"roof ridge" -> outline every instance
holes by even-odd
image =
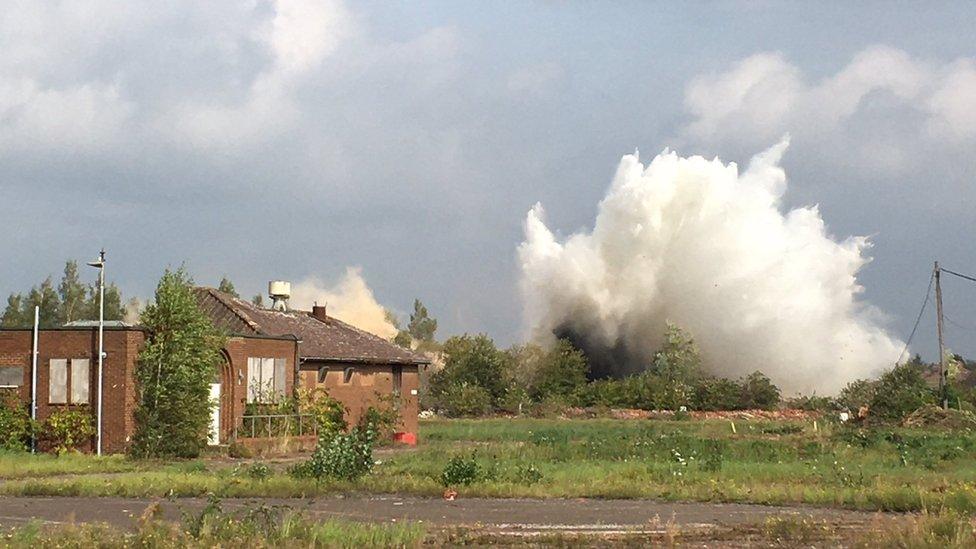
[[[367,337],[394,347],[403,352],[417,359],[425,359],[411,349],[404,348],[378,335],[343,321],[333,316],[325,315],[329,321],[334,321],[343,327],[354,331]],[[302,311],[308,316],[316,321],[326,323],[316,317],[310,312]]]
[[[247,326],[257,334],[262,334],[259,324],[240,312],[239,308],[228,302],[228,298],[233,298],[229,294],[225,294],[216,289],[209,287],[202,287],[219,302],[236,316],[242,320]]]

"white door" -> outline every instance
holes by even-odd
[[[212,383],[210,390],[211,414],[211,419],[210,432],[208,442],[211,445],[218,445],[220,442],[220,407],[221,383]]]

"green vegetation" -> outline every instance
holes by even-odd
[[[0,539],[0,545],[13,548],[56,547],[102,547],[106,548],[147,547],[169,548],[218,547],[362,547],[419,547],[427,534],[423,526],[415,523],[371,524],[337,520],[315,521],[307,519],[300,514],[264,506],[249,507],[236,512],[224,511],[216,498],[211,498],[209,504],[200,511],[192,513],[185,512],[180,524],[167,522],[158,517],[159,507],[155,504],[146,509],[136,522],[134,530],[115,528],[105,525],[69,525],[46,529],[37,523],[14,529]]]
[[[0,392],[0,450],[21,450],[29,448],[32,436],[38,431],[37,425],[31,418],[28,404],[20,402],[15,392]]]
[[[232,281],[231,281],[225,276],[221,278],[218,287],[218,291],[228,294],[234,297],[239,298],[241,294],[238,293]]]
[[[142,457],[166,456],[179,457],[196,457],[205,446],[209,427],[209,386],[222,361],[221,351],[223,339],[206,315],[200,311],[192,290],[192,281],[182,268],[175,271],[166,271],[157,285],[154,303],[148,306],[142,315],[141,322],[148,331],[147,343],[139,355],[136,373],[139,402],[135,415],[137,428],[132,444],[132,454]]]
[[[69,451],[76,449],[84,442],[94,435],[96,431],[92,414],[86,407],[79,409],[61,409],[54,412],[45,420],[42,432],[42,438],[47,442],[57,455],[62,455]]]
[[[41,328],[55,327],[77,320],[97,320],[99,311],[99,298],[97,288],[94,284],[84,284],[80,281],[77,262],[72,259],[66,262],[61,280],[56,289],[50,276],[25,294],[12,293],[8,296],[7,305],[0,320],[0,327],[15,328],[24,328],[33,326],[35,305],[39,307],[39,323]],[[105,289],[105,320],[122,320],[125,315],[125,308],[119,288],[113,283],[108,283]]]
[[[222,497],[287,497],[349,492],[393,493],[440,496],[446,481],[467,497],[600,497],[784,504],[802,503],[870,510],[911,511],[954,510],[965,513],[976,511],[976,433],[897,428],[869,429],[819,422],[815,430],[812,422],[737,421],[734,432],[729,421],[492,419],[488,420],[439,420],[422,423],[420,447],[410,451],[384,451],[367,475],[353,478],[326,475],[316,482],[294,477],[279,466],[269,476],[240,473],[233,465],[220,462],[191,462],[198,465],[124,472],[107,477],[97,474],[52,478],[23,474],[0,485],[0,493],[10,495],[202,496],[212,492]],[[476,471],[469,485],[458,480],[470,478],[470,470]],[[25,461],[42,459],[24,454]]]

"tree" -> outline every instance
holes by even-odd
[[[147,331],[147,341],[138,358],[136,373],[138,393],[138,406],[135,413],[136,427],[131,451],[138,456],[196,457],[206,444],[210,419],[209,387],[222,362],[223,339],[206,315],[199,309],[192,290],[192,281],[182,267],[175,271],[166,271],[158,283],[154,303],[147,306],[140,320]]]
[[[407,329],[412,338],[422,341],[433,341],[437,326],[437,320],[430,317],[427,308],[423,305],[419,299],[415,299],[414,306],[414,311],[410,316],[410,320],[408,324]]]
[[[537,371],[529,392],[533,400],[540,401],[550,396],[561,397],[568,397],[572,395],[586,383],[589,368],[586,358],[581,351],[573,346],[568,340],[560,339],[545,355]]]
[[[60,311],[60,323],[65,324],[82,318],[87,307],[86,298],[86,285],[81,282],[78,275],[78,266],[77,262],[73,260],[68,260],[65,265],[63,276],[58,287],[58,292],[61,304]]]
[[[39,326],[42,328],[50,328],[59,326],[60,314],[60,301],[57,292],[54,290],[51,278],[49,276],[39,287],[35,287],[31,289],[26,300],[24,312],[22,314],[22,321],[26,321],[28,326],[32,323],[34,306],[39,307]]]
[[[24,327],[22,326],[30,325],[33,321],[31,313],[31,320],[27,321],[24,317],[25,305],[23,295],[12,293],[8,297],[7,304],[0,322],[0,326],[7,328]]]
[[[780,389],[774,385],[769,378],[760,372],[756,371],[745,378],[742,382],[742,399],[740,404],[743,409],[771,409],[779,403],[780,397]]]
[[[234,285],[226,276],[221,278],[218,288],[219,291],[230,295],[238,299],[240,296],[236,290]]]
[[[883,374],[878,381],[869,406],[869,413],[871,417],[876,417],[888,421],[901,421],[905,417],[924,405],[936,403],[937,399],[935,392],[927,384],[922,374],[923,368],[921,361],[913,360],[897,366]]]
[[[107,283],[105,291],[104,319],[108,321],[116,321],[125,319],[125,309],[120,289],[113,283]],[[83,317],[88,320],[97,320],[99,317],[99,301],[100,297],[96,283],[88,287],[88,299],[85,305],[85,312]]]
[[[504,377],[505,358],[503,353],[497,349],[493,341],[485,333],[474,336],[466,334],[462,336],[454,336],[444,343],[445,367],[431,377],[431,395],[436,399],[448,394],[454,386],[469,385],[483,388],[488,394],[493,406],[504,395],[506,388]]]
[[[251,299],[251,303],[256,306],[260,308],[264,308],[265,307],[263,297],[261,294],[257,294]]]

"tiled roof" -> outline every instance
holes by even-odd
[[[299,353],[303,359],[343,362],[386,364],[427,364],[427,359],[375,335],[357,328],[332,317],[327,317],[325,321],[319,320],[306,311],[277,311],[259,307],[249,302],[211,288],[195,288],[200,307],[211,319],[218,328],[235,335],[297,336],[300,340]]]

